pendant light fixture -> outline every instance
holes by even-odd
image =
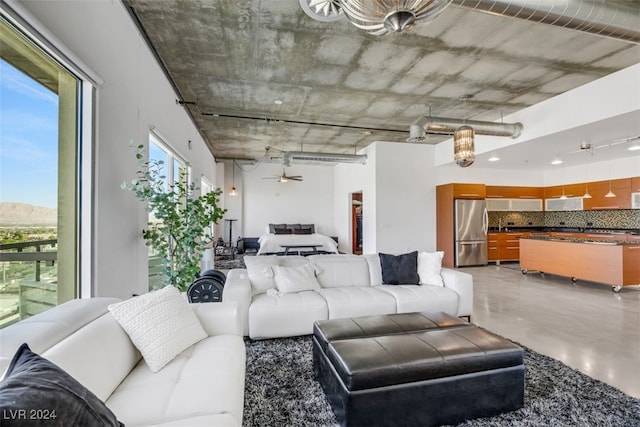
[[[457,164],[462,167],[467,167],[473,164],[475,160],[474,137],[474,131],[472,127],[464,125],[456,129],[454,136],[454,158]]]
[[[615,193],[612,192],[611,168],[611,154],[610,152],[609,167],[609,192],[603,197],[608,198],[612,198],[617,197]],[[611,145],[609,145],[609,150],[611,150]]]
[[[233,178],[232,188],[230,192],[229,191],[229,196],[235,197],[238,193],[236,188],[235,185],[235,159],[233,159],[232,164],[232,174]]]
[[[586,162],[585,165],[585,194],[581,197],[584,199],[591,199],[592,197],[589,192],[588,189],[588,181],[589,177],[588,170],[588,162]],[[592,157],[593,153],[590,143],[587,146],[586,142],[583,142],[583,146],[585,147],[585,151],[591,155]]]
[[[474,143],[475,131],[471,126],[467,126],[463,119],[463,124],[455,130],[453,137],[454,141],[454,159],[457,164],[462,167],[467,167],[473,164],[475,160],[475,150]],[[464,95],[459,98],[464,102],[465,102],[473,96],[471,95]]]

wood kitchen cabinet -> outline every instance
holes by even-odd
[[[500,261],[500,256],[498,242],[498,237],[499,233],[495,233],[489,232],[491,233],[487,233],[487,239],[488,261],[491,262]]]
[[[486,186],[483,184],[473,184],[455,183],[453,184],[447,184],[452,186],[454,199],[485,199],[486,195]]]
[[[632,178],[620,179],[592,182],[588,183],[588,190],[592,197],[589,199],[584,199],[583,206],[583,210],[621,209],[631,209],[631,196]],[[617,196],[610,198],[604,196],[611,190]]]
[[[507,261],[515,261],[519,260],[520,237],[530,236],[529,232],[492,232],[487,234],[488,248],[488,261],[492,262]]]
[[[640,177],[632,177],[631,180],[631,192],[640,192]]]
[[[544,196],[544,189],[540,187],[506,186],[486,186],[486,198],[497,198],[520,199],[542,199]]]
[[[560,198],[563,194],[567,197],[581,197],[585,194],[586,190],[586,183],[578,183],[576,184],[560,185],[556,186],[544,187],[544,198],[546,199],[555,198]],[[591,192],[590,184],[589,186],[589,191]]]

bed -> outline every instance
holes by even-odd
[[[337,243],[332,237],[315,232],[315,226],[312,224],[269,224],[269,232],[261,236],[258,240],[260,246],[257,255],[276,254],[283,254],[296,253],[305,251],[311,253],[338,253]]]

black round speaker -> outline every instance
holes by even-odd
[[[187,295],[189,303],[199,303],[218,302],[222,301],[223,285],[218,278],[215,278],[207,276],[203,276],[195,280],[189,287],[187,291]]]
[[[212,270],[207,270],[200,274],[200,277],[207,277],[216,278],[220,281],[223,286],[226,282],[226,275],[220,271],[218,270],[210,269]]]

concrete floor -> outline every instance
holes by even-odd
[[[613,386],[634,397],[640,398],[640,286],[624,287],[620,293],[615,293],[606,285],[579,281],[573,287],[570,278],[534,273],[522,274],[517,263],[504,264],[497,266],[459,268],[474,276],[474,307],[472,322],[498,334],[520,343],[538,352],[560,360],[575,369]]]

